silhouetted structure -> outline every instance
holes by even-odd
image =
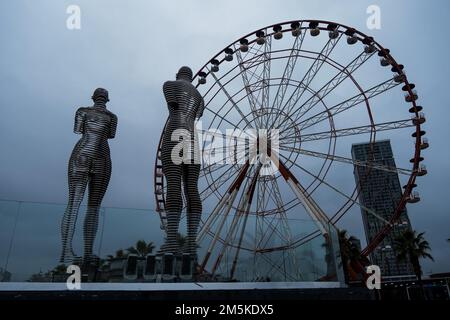
[[[200,167],[199,151],[195,131],[195,119],[202,116],[204,108],[204,103],[201,95],[192,83],[192,70],[188,67],[181,67],[176,76],[176,81],[168,81],[164,83],[163,90],[169,111],[169,119],[165,129],[162,146],[162,156],[163,172],[167,180],[167,198],[166,202],[167,222],[166,231],[167,235],[165,243],[161,248],[161,252],[175,254],[180,250],[177,241],[177,236],[181,212],[183,205],[181,192],[182,184],[185,193],[187,213],[187,232],[188,252],[196,256],[196,238],[202,209],[202,205],[198,190],[198,182]],[[179,139],[183,140],[184,150],[177,149],[180,145]]]
[[[72,245],[73,237],[80,205],[87,186],[89,190],[87,211],[84,223],[84,262],[90,262],[94,260],[93,251],[93,244],[97,231],[100,206],[108,185],[111,173],[111,161],[108,140],[115,137],[117,124],[117,117],[106,109],[106,104],[109,100],[108,91],[102,88],[97,88],[92,97],[95,104],[91,107],[83,107],[78,109],[75,116],[74,132],[83,135],[75,146],[71,155],[68,166],[69,200],[62,222],[61,228],[62,244],[61,262],[72,262],[75,257]]]
[[[377,216],[361,208],[366,237],[368,243],[372,241],[373,237],[379,232],[389,218],[401,199],[402,193],[398,173],[372,168],[368,172],[366,167],[362,166],[355,166],[354,174],[357,185],[360,190],[359,199],[360,203],[366,208],[371,209]],[[381,270],[383,278],[394,278],[414,277],[414,274],[409,263],[397,261],[394,245],[394,238],[406,230],[412,228],[405,208],[398,221],[380,245],[370,254],[371,262],[379,266]],[[389,140],[383,140],[372,143],[352,144],[352,159],[362,161],[371,161],[388,167],[395,168],[396,166]]]

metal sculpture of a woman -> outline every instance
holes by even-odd
[[[62,250],[60,263],[73,262],[75,256],[72,245],[72,239],[74,234],[79,208],[85,193],[86,187],[88,187],[88,202],[86,216],[84,222],[84,250],[83,263],[95,262],[96,258],[93,254],[93,246],[98,227],[99,211],[102,200],[110,180],[111,168],[110,150],[107,140],[115,137],[118,117],[106,109],[106,104],[109,100],[108,91],[102,88],[97,88],[92,97],[95,104],[91,107],[84,107],[77,109],[75,117],[74,132],[83,135],[73,149],[68,165],[68,174],[69,196],[68,204],[63,217],[61,226]]]
[[[187,253],[196,256],[197,248],[196,240],[202,209],[202,205],[198,189],[198,181],[200,169],[199,151],[195,131],[195,120],[202,116],[204,108],[204,102],[201,95],[192,83],[193,72],[189,67],[181,67],[177,73],[175,81],[168,81],[164,83],[163,90],[169,111],[169,119],[164,133],[162,145],[162,169],[167,181],[166,211],[167,215],[166,238],[165,242],[161,247],[161,252],[177,254],[180,250],[177,239],[180,217],[183,206],[181,191],[182,185],[185,193],[187,213]],[[186,147],[179,151],[176,146],[180,144],[180,139],[189,142],[189,148],[190,152],[186,152]]]

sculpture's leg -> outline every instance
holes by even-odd
[[[202,205],[198,189],[198,181],[200,169],[200,164],[188,164],[183,166],[183,180],[185,193],[187,201],[187,233],[188,253],[195,255],[197,254],[197,244],[196,239],[202,211]]]
[[[62,221],[61,227],[62,249],[60,260],[60,263],[71,262],[75,256],[72,245],[72,241],[75,229],[79,208],[89,179],[88,173],[75,170],[69,166],[68,183],[69,181],[69,200]]]
[[[93,257],[93,247],[98,228],[99,212],[103,198],[108,186],[111,174],[111,165],[110,161],[102,161],[94,160],[94,169],[95,173],[91,176],[89,183],[88,205],[86,215],[84,222],[84,258],[85,262],[91,261]],[[96,164],[95,161],[99,161]]]
[[[177,240],[180,218],[182,207],[181,185],[182,165],[169,164],[165,163],[163,167],[164,174],[167,180],[167,186],[166,209],[167,215],[166,238],[165,244],[161,248],[161,252],[177,253],[179,248]]]

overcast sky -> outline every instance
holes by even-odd
[[[156,148],[167,114],[161,88],[163,81],[173,78],[180,65],[189,65],[196,71],[227,44],[258,28],[278,22],[299,19],[325,19],[349,25],[373,36],[393,53],[396,59],[407,67],[409,77],[417,86],[427,119],[425,128],[432,147],[424,153],[429,174],[420,180],[418,190],[423,198],[420,203],[408,209],[413,228],[427,233],[436,262],[424,262],[425,273],[450,271],[450,225],[449,185],[450,179],[450,163],[447,86],[450,67],[448,55],[450,49],[448,16],[450,7],[449,1],[263,1],[143,1],[98,0],[94,1],[23,1],[0,1],[0,138],[0,199],[47,202],[64,204],[67,198],[67,162],[73,147],[79,137],[72,133],[75,108],[91,105],[90,97],[95,87],[106,87],[110,92],[109,109],[118,115],[119,123],[116,138],[110,142],[113,165],[111,181],[103,205],[111,207],[154,209],[153,184],[153,167]],[[381,30],[368,30],[366,26],[366,8],[373,3],[381,8]],[[81,30],[66,29],[66,8],[73,3],[81,8]],[[3,226],[0,230],[4,239],[8,228]],[[8,248],[2,245],[1,255]]]

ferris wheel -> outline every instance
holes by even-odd
[[[366,256],[379,245],[397,222],[407,203],[416,203],[420,198],[416,190],[416,178],[427,173],[421,152],[429,146],[421,127],[425,120],[414,84],[409,82],[403,65],[398,63],[388,50],[372,38],[353,28],[334,22],[314,20],[298,20],[275,24],[256,30],[231,43],[209,60],[196,74],[194,80],[204,99],[205,109],[201,125],[203,160],[199,184],[204,211],[198,238],[200,249],[199,264],[210,274],[236,278],[238,273],[246,280],[273,275],[274,279],[295,280],[306,279],[301,270],[306,268],[299,256],[315,260],[314,253],[321,248],[329,227],[345,228],[351,215],[359,215],[362,209],[378,218],[380,226],[379,231],[362,252]],[[387,218],[362,205],[358,199],[361,188],[353,180],[354,168],[364,168],[368,175],[372,170],[397,173],[404,187],[397,203],[393,204]],[[266,163],[249,161],[248,152],[229,151],[226,146],[248,145],[260,141],[231,136],[229,129],[240,132],[276,129],[276,161],[270,157]],[[364,141],[371,146],[388,138],[401,153],[396,157],[394,166],[373,160],[376,151],[370,147],[366,160],[355,160],[351,155],[352,144]],[[165,200],[166,186],[162,170],[160,142],[156,157],[154,180],[156,202],[163,230],[166,224]],[[215,152],[222,147],[226,150],[218,162]]]

